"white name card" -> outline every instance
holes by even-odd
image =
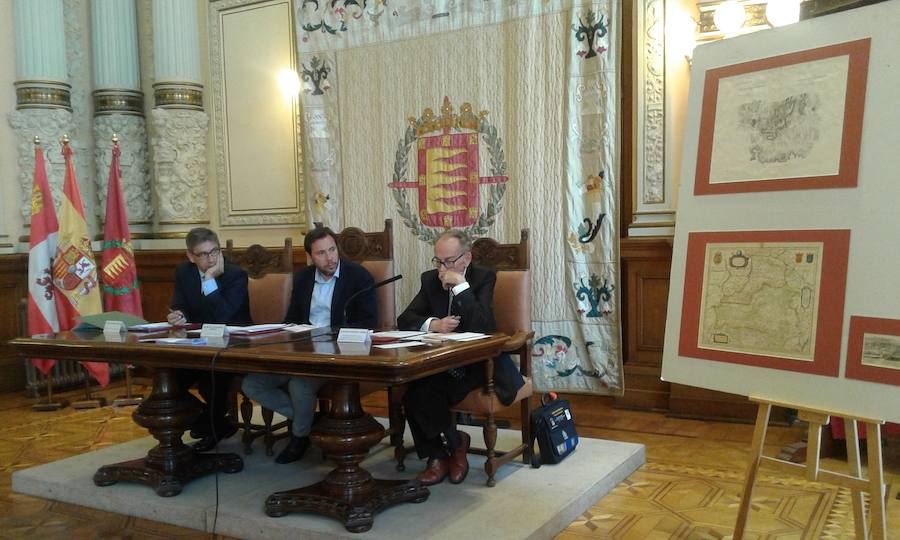
[[[370,338],[370,334],[369,330],[365,329],[345,328],[341,328],[339,332],[337,340],[339,342],[354,343],[366,343]]]
[[[123,321],[112,320],[108,320],[104,323],[103,332],[105,334],[109,334],[117,336],[127,331],[127,327]]]
[[[211,338],[223,338],[227,333],[227,328],[225,324],[203,324],[201,328],[200,337]]]

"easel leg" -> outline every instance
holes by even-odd
[[[844,418],[849,474],[855,477],[862,477],[862,471],[860,459],[859,440],[857,421],[853,418]],[[860,489],[851,489],[855,530],[856,538],[865,539],[868,534],[865,513],[863,493]]]
[[[733,538],[733,540],[742,540],[749,512],[755,480],[763,453],[764,445],[771,409],[771,403],[760,402],[754,432],[751,450],[750,462],[748,467]]]
[[[45,402],[40,402],[32,405],[32,410],[41,412],[58,410],[69,405],[68,399],[60,399],[54,401],[52,385],[53,387],[53,380],[51,375],[44,375],[47,383],[47,398]]]
[[[875,540],[886,540],[886,522],[884,488],[884,479],[881,440],[881,425],[877,423],[866,423],[867,433],[867,440],[868,474],[870,486],[869,493],[870,497],[871,537]]]

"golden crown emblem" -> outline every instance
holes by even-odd
[[[453,108],[448,97],[445,96],[440,110],[442,115],[436,116],[431,108],[425,108],[420,119],[409,117],[408,121],[416,131],[416,135],[420,136],[431,132],[442,131],[449,131],[449,129],[461,129],[478,130],[481,119],[485,118],[489,113],[485,110],[480,111],[477,116],[473,112],[473,106],[467,102],[463,103],[458,114],[453,112]]]

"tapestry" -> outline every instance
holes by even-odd
[[[405,276],[396,286],[398,311],[403,309],[419,289],[419,274],[429,268],[434,239],[446,228],[459,227],[474,237],[488,236],[502,243],[518,243],[521,229],[529,229],[532,298],[534,383],[537,389],[613,395],[622,394],[618,213],[619,127],[619,14],[617,1],[537,0],[489,0],[474,2],[455,0],[297,0],[297,38],[303,86],[305,169],[310,217],[338,229],[349,225],[379,231],[385,218],[393,218],[395,270]]]

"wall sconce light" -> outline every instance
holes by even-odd
[[[292,100],[299,95],[301,88],[301,82],[297,72],[293,69],[287,68],[278,72],[277,77],[278,85],[281,92],[284,97],[289,100]]]
[[[698,41],[708,41],[731,37],[737,35],[789,24],[799,20],[802,3],[810,0],[698,0],[697,6],[700,16],[699,24]]]
[[[769,0],[766,6],[765,14],[768,21],[774,27],[779,27],[799,21],[800,11],[800,6],[801,0]]]
[[[666,19],[667,29],[667,48],[677,55],[683,55],[689,64],[692,61],[693,51],[697,43],[697,37],[698,23],[689,13],[679,8],[675,8],[668,14]]]

